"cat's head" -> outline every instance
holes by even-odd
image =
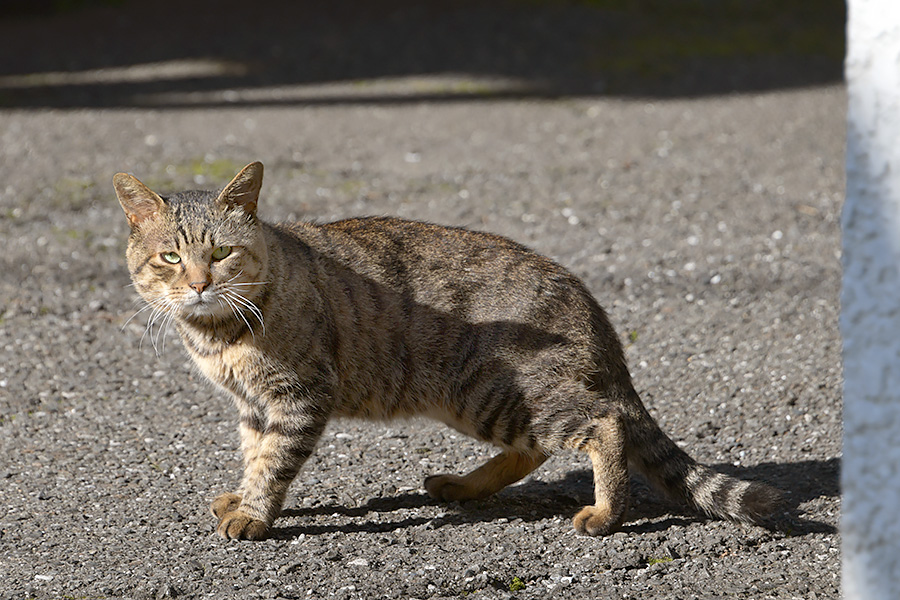
[[[260,224],[255,213],[263,176],[263,164],[256,162],[247,166],[220,192],[190,191],[163,197],[152,191],[131,175],[120,173],[113,178],[114,187],[131,228],[126,256],[129,270],[137,291],[156,310],[174,317],[202,322],[233,318],[262,320],[254,301],[263,290],[267,263],[267,252]]]

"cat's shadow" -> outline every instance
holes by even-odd
[[[414,527],[438,528],[442,526],[492,522],[500,520],[531,522],[573,516],[578,509],[592,500],[592,472],[586,469],[570,471],[562,480],[547,482],[534,479],[507,489],[486,500],[460,503],[445,503],[433,499],[423,492],[412,492],[370,499],[357,507],[331,503],[313,507],[284,509],[281,521],[289,519],[299,523],[271,529],[270,537],[276,539],[293,539],[301,535],[319,535],[329,533],[382,533]],[[835,497],[839,495],[840,458],[821,461],[803,461],[785,464],[766,463],[752,468],[738,469],[728,465],[714,465],[717,470],[740,477],[766,481],[785,492],[784,510],[764,526],[769,530],[785,532],[792,536],[819,533],[836,533],[836,528],[832,524],[801,518],[799,508],[802,503],[820,497]],[[705,520],[703,516],[660,498],[641,480],[635,477],[632,481],[632,501],[622,531],[632,533],[649,533]],[[415,510],[427,507],[444,507],[440,513]],[[321,517],[335,517],[331,523],[321,523]]]

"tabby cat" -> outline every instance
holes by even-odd
[[[659,429],[634,390],[619,341],[605,313],[578,279],[555,263],[502,236],[391,218],[356,218],[326,224],[296,223],[269,225],[256,217],[264,166],[252,162],[219,193],[192,190],[162,198],[129,174],[116,174],[113,185],[131,227],[126,260],[136,289],[155,313],[150,317],[173,320],[191,358],[206,377],[235,397],[245,472],[236,492],[221,495],[210,504],[223,538],[262,539],[279,515],[289,486],[332,417],[380,419],[425,415],[500,448],[499,454],[467,475],[436,474],[423,482],[428,494],[443,501],[483,498],[526,476],[555,451],[568,447],[586,452],[593,463],[595,503],[577,512],[573,526],[581,533],[603,536],[622,524],[629,500],[629,468],[635,469],[670,496],[713,516],[756,523],[775,511],[781,494],[766,485],[737,480],[696,463]]]

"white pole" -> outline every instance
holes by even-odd
[[[847,175],[846,201],[843,213],[843,282],[841,324],[844,364],[844,444],[842,482],[843,593],[847,600],[895,600],[900,598],[900,0],[848,0],[848,12],[846,77],[848,86]]]

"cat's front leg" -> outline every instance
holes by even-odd
[[[315,412],[296,409],[287,414],[273,409],[265,420],[265,425],[258,419],[242,419],[240,427],[244,460],[244,476],[238,492],[220,495],[210,506],[212,512],[219,520],[216,532],[225,539],[263,539],[267,534],[270,526],[280,513],[289,486],[303,464],[310,455],[326,423],[326,419],[320,416],[314,417]]]
[[[238,405],[241,415],[239,430],[241,442],[241,450],[245,471],[248,465],[248,457],[256,455],[254,448],[258,445],[260,437],[260,427],[252,424],[261,422],[262,415],[242,399],[237,398]],[[229,492],[219,495],[210,505],[210,511],[219,521],[229,512],[236,510],[239,506],[242,499],[241,495]]]

